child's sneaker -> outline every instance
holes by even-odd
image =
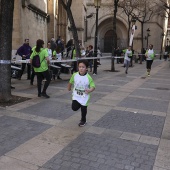
[[[85,126],[86,124],[86,122],[81,121],[78,125],[81,127]]]

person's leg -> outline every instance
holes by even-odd
[[[130,62],[127,60],[126,59],[124,63],[126,68],[125,71],[126,75],[128,70],[129,64]]]
[[[18,79],[20,80],[24,72],[26,65],[26,63],[22,63],[22,67],[20,77]]]
[[[82,122],[86,122],[87,108],[87,106],[81,106],[81,113],[82,117],[81,115],[81,120]]]
[[[31,68],[32,70],[31,77],[30,84],[33,85],[35,74],[34,70],[35,69]]]
[[[133,57],[132,55],[130,63],[131,61],[130,65],[131,63],[131,67],[133,67]]]
[[[42,97],[43,96],[47,98],[49,98],[49,97],[46,93],[46,91],[49,85],[51,80],[50,75],[48,70],[44,72],[42,72],[43,77],[46,79],[43,89],[42,93]]]
[[[81,106],[80,103],[75,100],[73,100],[72,103],[72,110],[75,111],[79,110]]]
[[[117,58],[117,64],[119,64],[119,58]]]
[[[149,64],[149,60],[146,60],[146,64],[147,74],[148,76]]]
[[[153,62],[153,60],[149,60],[148,69],[148,76],[150,76],[151,66]]]
[[[90,72],[92,72],[92,60],[89,61]]]
[[[42,74],[38,72],[37,74],[36,72],[37,76],[37,83],[38,93],[38,97],[41,97],[41,87],[43,78]]]
[[[61,76],[60,78],[61,70],[62,69],[56,69],[57,74],[55,75],[57,75],[57,79],[62,80]],[[56,63],[56,66],[62,67],[61,64],[62,63]]]
[[[30,80],[31,78],[31,65],[29,64],[27,64],[27,79]]]

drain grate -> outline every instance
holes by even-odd
[[[154,89],[161,90],[170,90],[169,88],[158,87]]]

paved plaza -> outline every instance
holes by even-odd
[[[117,72],[110,72],[111,64],[110,59],[101,59],[101,64],[98,68],[98,75],[92,76],[96,84],[96,89],[92,95],[90,104],[88,108],[87,121],[87,125],[83,127],[78,126],[80,119],[80,110],[74,113],[71,109],[71,92],[67,91],[67,84],[71,74],[61,74],[62,80],[52,81],[47,91],[51,98],[47,99],[37,97],[36,80],[32,87],[23,75],[22,80],[12,80],[12,86],[16,86],[11,94],[30,98],[30,100],[4,108],[0,107],[0,170],[170,170],[170,76],[169,72],[170,70],[168,61],[158,60],[154,61],[151,73],[151,77],[146,77],[145,61],[143,64],[135,64],[134,67],[130,68],[127,75],[123,72],[125,71],[121,64],[115,64]]]

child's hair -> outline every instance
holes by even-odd
[[[40,52],[40,49],[43,48],[44,42],[43,40],[39,39],[38,39],[36,43],[36,47],[35,51],[38,52]]]
[[[89,45],[89,48],[93,49],[93,46],[91,45]]]
[[[82,63],[86,66],[87,69],[88,67],[88,60],[79,60],[78,62],[78,66],[81,62]]]

